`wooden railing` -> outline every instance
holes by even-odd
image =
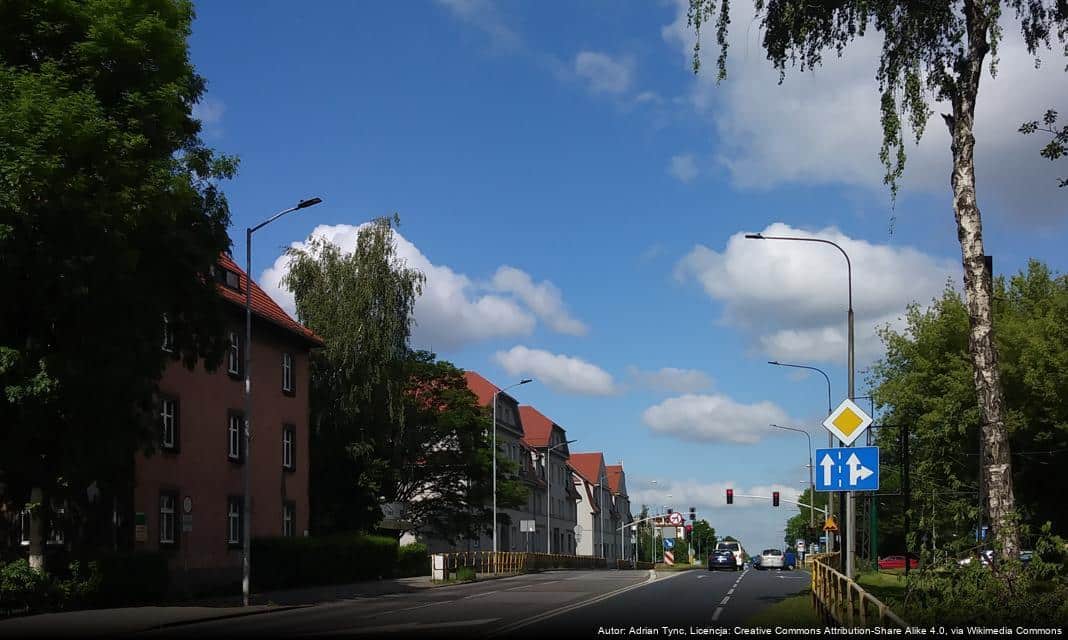
[[[907,629],[907,624],[886,605],[863,589],[860,585],[835,569],[833,565],[837,565],[839,552],[815,555],[812,559],[811,588],[814,607],[818,615],[826,621],[832,621],[843,627],[894,626]]]
[[[476,574],[515,574],[531,571],[559,568],[584,569],[607,568],[607,560],[599,557],[539,553],[477,551],[439,554],[444,557],[444,569],[448,575],[454,575],[461,568],[470,567]]]

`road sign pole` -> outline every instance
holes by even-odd
[[[845,555],[846,563],[846,574],[849,579],[853,579],[855,575],[854,557],[855,551],[856,526],[855,511],[855,492],[849,491],[847,498],[847,508],[846,551]],[[851,401],[855,400],[854,322],[854,314],[852,300],[851,264],[847,255],[846,256],[849,274],[848,344],[848,396]]]

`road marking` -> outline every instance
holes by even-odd
[[[730,597],[731,596],[726,596],[721,600],[720,605],[724,605],[729,601]]]
[[[494,594],[499,592],[499,590],[493,590],[495,591],[484,592],[467,596],[462,599],[471,599],[485,596]]]
[[[553,581],[538,582],[530,584],[505,589],[505,591],[513,591],[521,589],[525,589],[531,587],[540,586],[557,583],[564,580],[551,580]]]
[[[655,571],[650,570],[648,577],[644,582],[628,585],[607,593],[551,611],[541,613],[500,628],[493,632],[487,637],[497,637],[509,634],[516,630],[569,612],[586,606],[598,603],[626,592],[646,586],[652,583],[679,577],[687,573],[679,571],[661,578],[656,577]]]
[[[711,619],[714,622],[718,620],[723,610],[722,606],[716,608]]]
[[[385,633],[399,631],[436,628],[475,626],[484,625],[497,621],[501,618],[490,618],[486,619],[478,619],[443,622],[429,622],[425,623],[411,622],[371,627],[363,627],[338,630],[316,634],[321,636],[352,635],[374,633]]]
[[[731,588],[727,593],[727,595],[733,595],[735,588]]]

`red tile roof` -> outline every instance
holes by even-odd
[[[549,445],[554,422],[545,416],[532,406],[524,405],[519,406],[524,433],[524,440],[533,447],[545,447]]]
[[[603,465],[603,456],[601,452],[596,452],[592,453],[571,453],[569,461],[571,465],[585,480],[591,484],[596,484],[599,482],[601,465]]]
[[[473,371],[464,371],[465,379],[469,388],[478,398],[480,405],[485,406],[489,406],[492,402],[494,394],[501,390],[478,373]]]
[[[606,471],[609,488],[613,494],[620,494],[620,482],[622,477],[623,471],[622,465],[606,465]]]
[[[251,295],[251,308],[254,315],[275,325],[301,338],[315,346],[323,346],[322,339],[309,329],[293,319],[268,295],[253,281]],[[248,279],[245,273],[228,254],[221,254],[217,264],[237,274],[239,279],[239,291],[230,288],[220,283],[216,284],[217,291],[223,298],[244,308],[245,302],[245,295]]]

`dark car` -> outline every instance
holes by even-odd
[[[738,568],[734,554],[728,550],[720,550],[712,553],[709,557],[708,566],[708,570],[724,569],[735,570]]]

